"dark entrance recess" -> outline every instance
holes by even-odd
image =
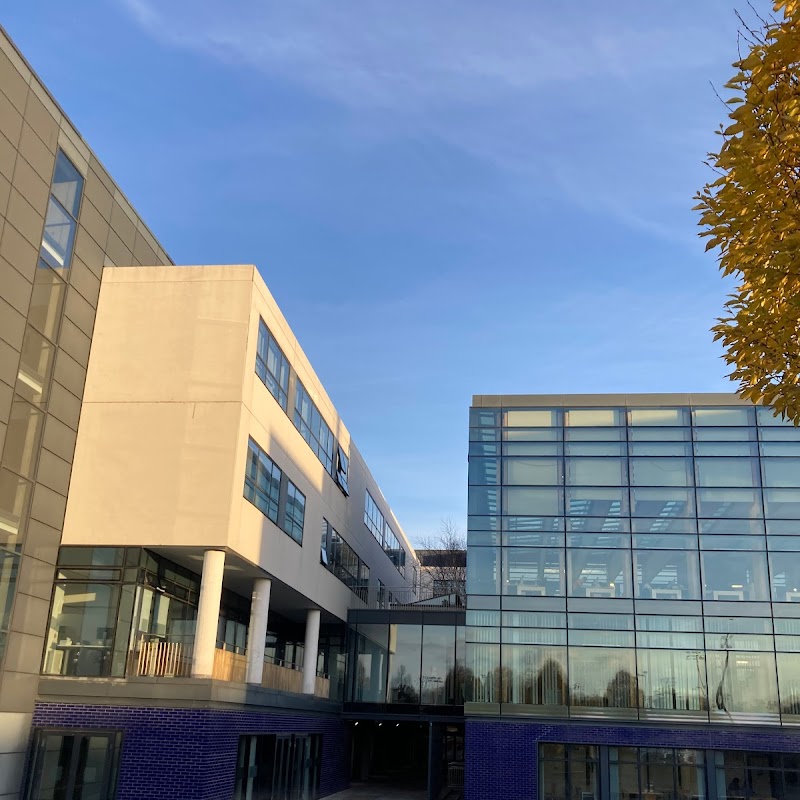
[[[385,720],[381,721],[359,720],[352,723],[351,779],[353,783],[387,783],[412,790],[426,790],[429,800],[455,800],[463,796],[463,768],[464,734],[463,724],[450,724],[443,722],[432,722]]]

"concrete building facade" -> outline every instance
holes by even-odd
[[[37,686],[54,570],[60,540],[102,271],[105,265],[170,264],[170,258],[4,31],[0,27],[0,798],[15,797],[20,783]]]

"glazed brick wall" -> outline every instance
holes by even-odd
[[[349,786],[349,731],[339,717],[224,710],[205,708],[173,708],[79,705],[56,703],[39,703],[36,708],[32,724],[41,727],[120,730],[123,734],[118,783],[117,800],[231,800],[233,793],[239,735],[269,733],[322,733],[321,795],[328,795]]]
[[[736,749],[756,751],[800,752],[800,730],[777,729],[773,731],[733,726],[729,729],[673,729],[663,725],[658,727],[560,724],[544,724],[533,722],[510,723],[495,721],[467,720],[465,726],[465,800],[536,800],[538,792],[538,742],[543,742],[652,747],[675,747],[701,749]]]

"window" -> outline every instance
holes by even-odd
[[[327,520],[323,519],[321,546],[321,563],[363,600],[366,601],[369,584],[370,569]]]
[[[329,474],[332,474],[334,437],[329,427],[322,417],[319,411],[301,382],[298,379],[296,391],[294,419],[295,426],[303,437],[311,447]]]
[[[257,374],[284,411],[287,410],[289,371],[288,361],[272,335],[263,320],[259,320],[259,327],[255,369]]]
[[[349,460],[341,446],[337,446],[336,472],[334,476],[336,482],[342,490],[345,495],[349,496],[348,481]]]
[[[0,662],[2,662],[11,615],[12,606],[18,574],[20,554],[4,549],[0,549]]]
[[[70,264],[81,200],[84,179],[63,152],[59,151],[57,155],[46,216],[40,256],[45,263],[57,270],[68,268]]]
[[[376,540],[382,545],[384,541],[384,532],[385,520],[382,514],[374,500],[367,490],[365,497],[365,507],[364,522]]]
[[[121,733],[93,731],[89,732],[57,731],[39,729],[34,732],[33,752],[28,789],[26,796],[27,800],[82,800],[86,798],[106,798],[113,799],[116,795],[116,778],[121,739]]]
[[[253,504],[267,517],[298,543],[302,545],[305,507],[306,497],[298,488],[254,441],[250,438],[245,476],[244,497]]]
[[[305,497],[293,483],[287,480],[286,504],[281,527],[287,533],[298,543],[302,543],[305,505]]]
[[[261,449],[251,438],[249,442],[245,482],[244,496],[272,521],[277,523],[282,473],[275,463]]]
[[[239,800],[254,798],[315,797],[319,794],[321,763],[321,748],[322,736],[318,734],[242,735],[239,740],[234,799]]]

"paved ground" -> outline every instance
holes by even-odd
[[[355,784],[345,791],[328,796],[327,800],[426,800],[428,793],[424,790],[419,791],[387,784]]]

